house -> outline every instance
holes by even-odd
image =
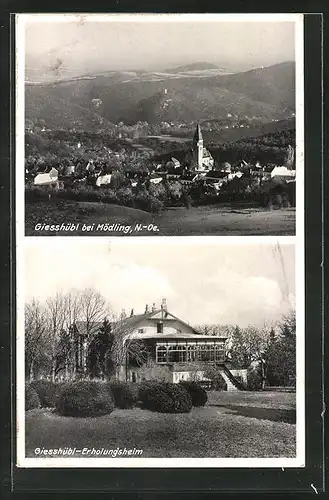
[[[173,158],[172,156],[171,161],[173,164],[174,168],[178,168],[180,167],[180,163],[179,160],[174,157]]]
[[[179,181],[184,185],[185,184],[191,184],[198,180],[199,176],[197,173],[184,173],[179,177]]]
[[[56,184],[58,180],[58,170],[52,167],[51,168],[46,170],[46,172],[39,173],[35,176],[34,181],[34,185],[49,185]]]
[[[111,324],[112,331],[118,335],[123,347],[125,354],[118,370],[117,377],[122,381],[139,382],[146,379],[159,378],[175,383],[185,380],[209,381],[206,376],[207,367],[216,365],[227,385],[227,390],[240,390],[244,385],[237,380],[226,364],[226,337],[218,336],[203,335],[190,325],[173,314],[168,310],[166,300],[163,298],[159,308],[154,303],[151,309],[147,306],[142,314],[134,314],[133,310],[128,318],[123,311],[120,320]],[[102,323],[94,323],[87,333],[86,322],[78,321],[71,326],[71,335],[74,340],[74,362],[73,371],[80,374],[85,372],[88,349],[92,336],[100,329]],[[136,358],[131,355],[131,345],[136,341],[143,344],[146,352],[142,362],[136,362]]]
[[[149,177],[149,179],[150,183],[155,184],[160,184],[162,182],[163,178],[162,176],[156,173],[152,173]]]
[[[271,172],[271,177],[272,179],[278,176],[281,177],[294,178],[296,174],[296,171],[294,170],[288,169],[287,167],[283,166],[275,166]]]
[[[104,185],[108,185],[111,183],[112,175],[113,174],[107,174],[103,175],[99,175],[96,180],[96,186],[99,187]]]
[[[228,182],[228,173],[223,171],[216,170],[212,170],[207,173],[204,180],[210,183],[215,183],[220,185],[220,186]]]
[[[294,170],[288,169],[287,167],[283,166],[275,166],[271,172],[271,180],[274,182],[278,184],[293,182],[295,182],[296,175],[296,171]]]

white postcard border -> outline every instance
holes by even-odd
[[[303,14],[141,14],[80,14],[16,14],[16,135],[16,240],[17,312],[16,359],[17,447],[17,467],[88,467],[92,468],[115,467],[164,467],[168,468],[193,467],[239,468],[246,467],[278,468],[305,467],[305,323],[304,319],[305,303],[304,240],[304,68],[303,53],[304,49]],[[135,22],[138,15],[138,21],[176,22],[199,21],[209,22],[216,20],[223,22],[256,22],[295,22],[296,74],[296,237],[282,236],[222,236],[158,237],[153,239],[151,243],[179,244],[179,240],[187,239],[201,245],[214,239],[222,244],[254,244],[258,242],[266,243],[295,244],[296,306],[297,356],[296,362],[297,372],[296,401],[296,438],[297,442],[295,458],[183,458],[112,458],[108,459],[96,458],[56,458],[26,458],[25,454],[24,349],[24,253],[26,245],[51,245],[52,237],[25,237],[24,182],[23,170],[24,166],[24,93],[25,70],[24,29],[26,21],[63,22],[80,21]],[[104,241],[104,237],[73,237],[65,236],[55,238],[62,240],[64,245],[69,245],[71,240],[99,244]],[[120,238],[132,246],[132,238],[120,237],[107,237],[108,242]],[[143,244],[148,237],[134,237],[133,244]]]

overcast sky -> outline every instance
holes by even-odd
[[[184,21],[178,16],[171,17],[158,15],[155,22],[153,17],[135,15],[122,22],[119,16],[108,16],[109,22],[95,22],[92,17],[85,16],[77,20],[76,15],[71,22],[58,21],[59,18],[50,17],[50,21],[40,16],[27,17],[25,42],[26,60],[29,73],[37,77],[41,75],[71,76],[99,70],[145,69],[159,70],[193,62],[209,62],[230,70],[241,70],[278,63],[295,59],[294,42],[294,22],[275,22],[268,16],[269,21],[227,22],[210,20],[199,15],[199,21]],[[141,17],[149,20],[141,22]]]
[[[94,287],[110,302],[113,312],[117,314],[124,308],[128,314],[133,307],[136,314],[143,313],[147,302],[151,306],[154,301],[158,306],[162,298],[166,298],[170,312],[191,324],[212,323],[262,326],[266,322],[276,321],[293,304],[295,295],[294,246],[290,244],[280,244],[283,257],[283,267],[274,244],[256,243],[231,244],[214,239],[210,242],[191,239],[178,241],[172,238],[146,240],[141,238],[114,239],[111,243],[87,242],[79,238],[70,241],[54,238],[39,240],[27,244],[25,254],[25,279],[26,301],[34,297],[43,300],[58,291],[66,292],[73,288],[81,290],[88,287]]]

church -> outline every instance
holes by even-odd
[[[206,373],[207,367],[215,365],[226,383],[227,390],[238,390],[243,388],[245,375],[242,370],[230,370],[227,366],[225,348],[227,338],[220,336],[203,335],[187,323],[177,317],[168,310],[166,300],[162,299],[160,306],[153,305],[151,309],[147,306],[142,314],[134,314],[133,309],[129,317],[123,312],[119,321],[112,324],[113,331],[118,333],[124,352],[117,375],[118,379],[123,381],[138,382],[150,379],[160,379],[175,383],[185,380],[207,381]],[[90,341],[88,337],[94,335],[101,327],[102,323],[94,324],[91,331],[87,332],[85,321],[77,321],[72,327],[73,336],[75,340],[76,350],[74,372],[82,374],[86,372],[86,360]],[[137,362],[132,347],[135,342],[143,343],[143,356]]]
[[[188,168],[189,170],[197,173],[204,174],[212,170],[214,165],[214,160],[211,154],[205,146],[204,148],[204,143],[200,125],[198,123],[197,125],[193,139],[192,148],[188,152],[184,159],[184,163]]]

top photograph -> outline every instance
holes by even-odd
[[[17,118],[16,167],[16,204],[17,222],[26,236],[285,236],[296,235],[296,204],[303,189],[303,97],[302,92],[303,16],[298,14],[237,15],[183,14],[119,14],[93,15],[21,14],[16,16],[16,114]]]

